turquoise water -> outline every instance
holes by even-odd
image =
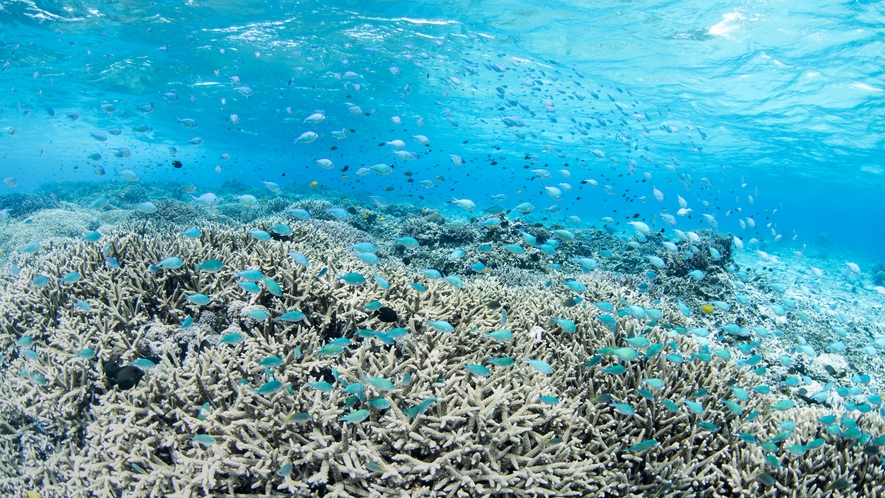
[[[881,491],[883,432],[885,255],[881,195],[885,182],[885,79],[880,65],[885,10],[875,2],[485,2],[188,2],[64,3],[0,0],[0,229],[2,389],[25,407],[0,409],[9,431],[1,437],[2,492],[85,497],[84,480],[99,482],[104,496],[333,493],[451,492],[458,474],[464,495],[519,494],[530,480],[518,469],[541,452],[544,488],[528,495],[626,494],[688,496],[709,488],[722,495],[796,484],[858,496]],[[742,477],[695,472],[700,461],[738,466]],[[799,457],[824,449],[836,454],[829,467]],[[688,476],[661,470],[677,461],[691,469]],[[464,456],[448,457],[455,431]],[[579,468],[565,479],[553,461]],[[512,412],[534,415],[504,424]],[[519,436],[506,430],[527,423]]]
[[[883,231],[875,229],[876,197],[882,186],[882,74],[868,59],[877,49],[877,4],[825,2],[793,8],[781,4],[611,3],[588,8],[571,2],[538,7],[534,2],[436,3],[239,4],[231,3],[64,5],[7,2],[3,8],[4,73],[3,128],[15,128],[15,136],[4,135],[4,175],[17,178],[20,191],[31,190],[46,181],[118,181],[117,172],[131,168],[145,181],[192,181],[207,189],[231,179],[250,184],[262,179],[303,184],[315,180],[346,194],[389,185],[396,189],[389,197],[424,195],[427,203],[440,203],[454,196],[482,199],[476,185],[545,207],[552,202],[530,183],[523,165],[572,165],[574,186],[587,177],[614,186],[615,196],[584,191],[563,203],[563,214],[575,214],[590,222],[615,211],[649,217],[673,203],[625,203],[621,196],[651,198],[650,187],[635,182],[645,170],[670,200],[680,193],[713,203],[723,230],[737,232],[736,217],[724,214],[739,207],[775,224],[784,237],[815,242],[820,233],[873,256],[880,253]],[[471,178],[425,190],[408,185],[401,176],[341,179],[340,168],[380,163],[414,171],[416,180],[471,172]],[[403,164],[378,142],[402,138],[422,159]],[[695,184],[687,192],[663,166],[675,159]],[[525,139],[518,139],[499,119],[510,114],[523,118]],[[312,144],[294,144],[292,140],[308,129],[323,134]],[[317,127],[301,123],[318,108],[330,117]],[[331,158],[336,168],[325,172],[311,163],[318,158]],[[408,140],[414,133],[431,137],[430,150]],[[455,169],[447,156],[455,152],[466,159],[466,168]],[[132,157],[116,159],[109,150],[128,146]],[[189,131],[175,119],[196,118],[199,127]],[[593,158],[590,149],[602,150],[619,164]],[[629,157],[641,164],[635,176],[626,176]],[[349,114],[348,101],[374,115]],[[354,129],[339,143],[329,132]],[[255,92],[248,99],[233,89],[246,85]],[[145,116],[136,107],[151,102],[156,110]],[[746,193],[759,189],[755,205],[747,205]],[[109,116],[99,106],[111,102],[119,109]],[[712,180],[715,191],[701,190],[704,176]],[[103,144],[89,137],[92,131],[109,136]],[[553,99],[555,112],[544,111],[544,98]],[[98,164],[109,173],[103,180],[93,173]],[[140,123],[152,127],[147,134],[132,131]],[[178,102],[170,103],[160,93],[177,93]],[[592,117],[603,116],[612,123],[603,128]],[[507,85],[507,94],[500,100],[494,88]],[[200,147],[186,144],[194,136],[205,140]],[[185,164],[181,171],[170,168],[173,158]],[[355,80],[337,79],[348,71],[358,74]],[[534,115],[506,101],[524,102]],[[525,84],[527,78],[542,82],[533,90]],[[544,150],[544,145],[560,150],[562,158]],[[105,132],[113,126],[123,131],[118,137]],[[86,158],[95,152],[103,156],[97,163]],[[537,164],[522,159],[530,153],[538,157]],[[485,68],[500,63],[504,74]],[[64,117],[78,111],[77,122]],[[449,112],[459,128],[446,121]],[[389,121],[399,114],[403,125]]]

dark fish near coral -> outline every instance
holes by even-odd
[[[486,303],[486,307],[493,310],[497,309],[501,307],[501,303],[495,300],[493,300]]]
[[[144,372],[140,369],[131,365],[120,367],[116,361],[108,361],[103,363],[103,369],[111,386],[117,386],[122,390],[127,390],[135,387],[144,375]]]
[[[565,307],[573,307],[577,305],[582,300],[579,298],[569,298],[564,300],[560,303]]]
[[[380,321],[387,323],[397,322],[398,318],[397,313],[392,309],[388,307],[382,307],[377,310],[377,315]]]

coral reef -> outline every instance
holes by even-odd
[[[0,195],[0,209],[7,209],[10,217],[24,218],[37,211],[57,207],[55,203],[48,194],[44,195],[40,194],[11,193]]]
[[[685,331],[687,320],[662,292],[684,278],[675,274],[640,291],[645,278],[599,270],[570,275],[586,286],[580,306],[565,304],[576,294],[560,285],[549,286],[508,274],[466,278],[463,288],[416,277],[409,268],[447,253],[452,247],[404,248],[419,261],[401,262],[395,245],[336,221],[289,221],[293,235],[260,242],[239,229],[207,226],[198,240],[181,237],[162,220],[156,225],[147,220],[139,233],[120,231],[105,233],[111,247],[65,238],[29,257],[18,277],[6,277],[0,300],[0,345],[7,374],[0,382],[0,459],[0,489],[5,495],[38,488],[44,496],[196,496],[285,492],[329,496],[581,496],[825,494],[836,488],[844,496],[875,496],[885,479],[877,445],[860,446],[848,433],[849,426],[874,436],[885,433],[885,424],[877,413],[842,417],[835,433],[818,420],[835,410],[798,401],[790,408],[778,404],[787,391],[754,392],[758,376],[711,354]],[[108,385],[101,363],[116,360],[122,365],[146,358],[156,363],[131,390]],[[638,357],[620,360],[599,350],[641,336],[666,348],[656,353],[641,347]],[[593,301],[658,310],[662,317],[654,320],[617,312],[606,325]],[[279,296],[265,280],[254,293],[240,286],[235,272],[256,268],[283,289]],[[382,262],[370,268],[354,257],[348,245],[364,241],[377,242]],[[786,420],[796,425],[779,443],[775,467],[762,447],[735,434],[752,434],[760,442],[777,438]],[[378,299],[398,313],[395,323],[382,322],[365,304]],[[592,251],[590,241],[563,245],[562,260]],[[225,263],[220,272],[201,271],[194,266],[213,258]],[[354,287],[337,276],[360,271],[369,281]],[[502,328],[513,332],[513,339],[501,343],[486,334]],[[71,270],[80,272],[83,280],[66,286],[57,280]],[[184,261],[179,268],[157,268],[157,263],[171,256]],[[437,224],[422,217],[409,220],[408,231]],[[280,321],[278,317],[294,309],[305,313],[302,321]],[[311,262],[306,269],[286,254],[301,251]],[[576,332],[567,333],[551,319],[573,320]],[[51,277],[47,287],[33,287],[32,280],[38,273]],[[397,326],[408,332],[394,341],[384,334]],[[186,299],[197,292],[210,297],[202,306]],[[430,324],[440,319],[454,328],[445,334]],[[747,401],[738,400],[733,387],[753,392]],[[373,274],[386,278],[389,290],[375,284]],[[408,282],[425,281],[426,292],[418,292]],[[281,359],[280,366],[261,366],[271,356]],[[319,215],[324,205],[300,202]],[[511,358],[513,365],[488,363],[495,358]],[[109,255],[118,259],[119,269],[104,264]],[[281,384],[260,394],[272,379]],[[277,222],[273,219],[254,223],[259,228]],[[738,402],[740,414],[722,401]],[[823,447],[808,444],[820,437]]]

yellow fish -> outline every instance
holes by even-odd
[[[521,190],[517,190],[517,194],[522,194],[522,190],[520,189]]]
[[[314,187],[320,184],[319,183],[318,181],[313,181],[309,183],[309,187]]]
[[[25,493],[25,497],[28,498],[40,498],[40,494],[34,491],[26,490]]]

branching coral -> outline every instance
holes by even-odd
[[[800,489],[809,496],[820,496],[839,479],[848,479],[844,495],[875,494],[885,479],[877,456],[868,456],[848,438],[827,434],[818,419],[831,411],[800,404],[784,412],[771,409],[783,395],[754,393],[737,416],[722,400],[736,401],[731,387],[753,388],[753,375],[702,350],[698,343],[674,330],[685,321],[673,304],[636,290],[639,278],[598,271],[573,276],[586,286],[582,305],[563,304],[576,294],[559,286],[514,286],[496,276],[468,277],[463,288],[416,276],[392,256],[393,241],[377,242],[387,256],[380,266],[366,267],[347,246],[372,237],[332,221],[289,221],[293,235],[260,242],[241,230],[208,225],[199,239],[186,239],[173,230],[108,233],[108,255],[99,244],[70,239],[34,256],[0,296],[0,343],[9,373],[0,381],[1,457],[16,467],[0,467],[0,488],[6,493],[38,487],[44,496],[205,495],[285,492],[333,496],[618,496],[702,494],[728,496]],[[800,456],[778,453],[780,469],[766,467],[763,449],[734,435],[751,432],[760,441],[772,439],[787,418],[796,424],[783,447],[823,438],[826,445]],[[157,363],[133,389],[108,388],[101,362],[130,363],[146,356]],[[658,321],[617,315],[605,324],[593,303],[599,300],[661,310]],[[605,351],[641,335],[666,350],[622,362]],[[236,271],[259,270],[284,290],[277,296],[265,280],[254,293],[239,285]],[[398,321],[387,324],[365,306],[375,299],[397,311]],[[856,421],[863,433],[880,434],[885,426],[872,412]],[[369,281],[353,287],[338,280],[346,272],[361,272]],[[219,272],[203,272],[194,266],[213,258],[225,263]],[[76,269],[83,280],[65,287],[55,279]],[[650,400],[641,391],[651,377],[663,381]],[[162,269],[155,265],[172,255],[184,261],[180,268]],[[502,328],[512,331],[513,339],[502,343],[486,334]],[[31,288],[31,279],[39,273],[53,277],[48,287]],[[311,264],[305,269],[287,254],[290,250],[305,253]],[[305,313],[302,321],[280,321],[279,316],[295,309]],[[430,325],[431,320],[447,321],[455,330],[443,334]],[[572,320],[577,330],[569,334],[550,319]],[[394,340],[383,334],[398,326],[409,333]],[[201,306],[186,299],[197,292],[211,298]],[[259,363],[272,355],[283,362],[267,368]],[[776,477],[772,486],[755,477],[762,472]],[[647,449],[627,451],[647,439],[656,443]],[[389,290],[373,282],[374,273],[388,280]],[[428,290],[419,293],[408,282],[422,280]],[[513,365],[488,363],[495,358],[512,358]],[[703,413],[690,410],[686,400],[702,404]],[[533,365],[528,360],[546,362],[553,373]],[[104,263],[111,255],[121,264],[117,269]],[[353,423],[341,418],[365,409]],[[80,354],[86,347],[95,350],[95,359]],[[33,346],[20,345],[25,335],[34,338]],[[280,387],[259,393],[273,379]],[[243,339],[222,342],[233,333]],[[661,401],[677,403],[672,412]]]

